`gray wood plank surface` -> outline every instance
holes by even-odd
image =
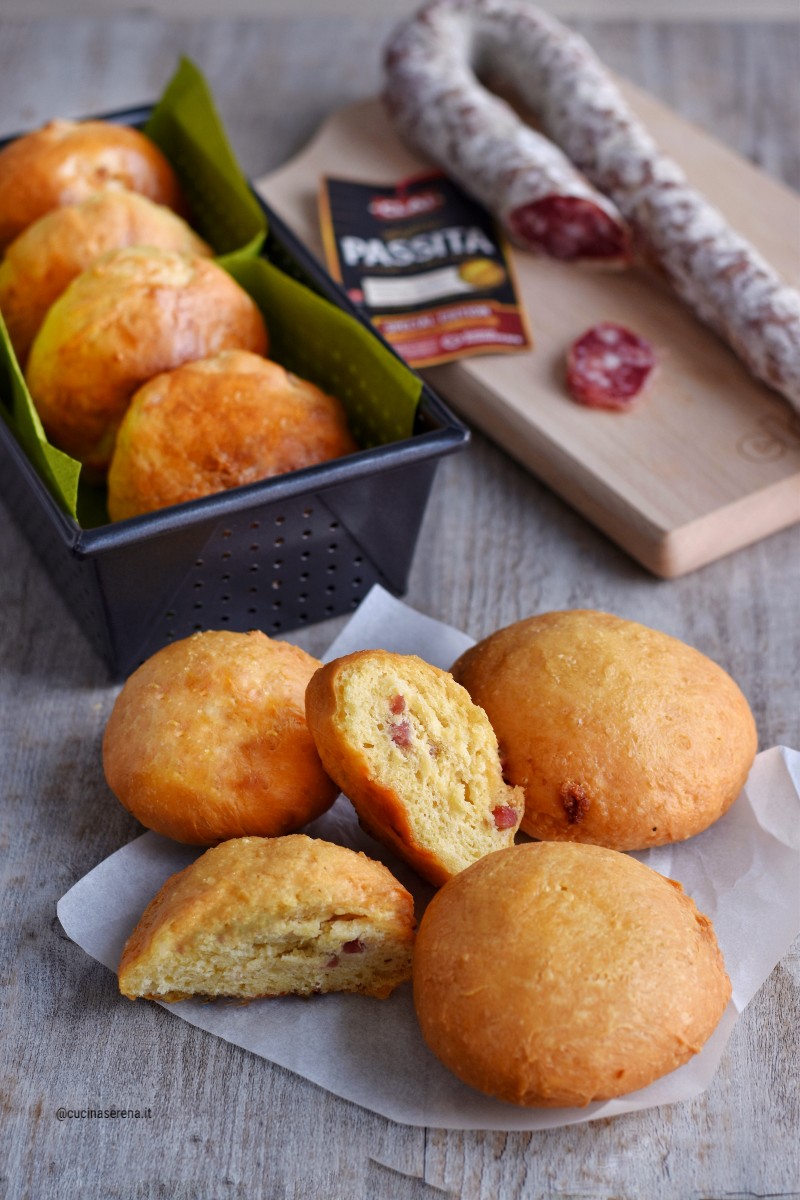
[[[785,957],[738,1022],[712,1087],[694,1102],[545,1133],[506,1135],[399,1127],[177,1020],[156,1006],[119,1001],[115,978],[66,939],[55,917],[55,901],[85,872],[140,831],[105,788],[99,743],[116,691],[4,508],[0,542],[0,794],[2,798],[2,1011],[0,1194],[12,1197],[73,1197],[347,1200],[550,1197],[689,1200],[800,1195],[800,1107],[798,1045],[800,1022],[800,942]],[[478,637],[530,612],[574,606],[604,608],[680,636],[721,662],[738,680],[756,712],[761,747],[800,744],[800,528],[796,527],[678,581],[657,582],[488,442],[476,435],[468,451],[442,464],[423,528],[408,591],[409,603]],[[207,74],[244,170],[256,177],[293,155],[332,108],[376,91],[381,48],[391,22],[337,18],[168,20],[144,13],[106,20],[0,19],[0,132],[11,132],[56,115],[89,114],[156,97],[181,53],[190,54]],[[794,187],[800,187],[797,24],[662,25],[641,21],[581,25],[611,67],[635,80]],[[127,1122],[56,1121],[58,1105],[151,1107],[153,1119]],[[297,641],[319,653],[342,625],[341,619],[307,630]]]

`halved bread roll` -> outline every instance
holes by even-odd
[[[119,968],[119,990],[130,999],[143,998],[173,1002],[194,996],[250,999],[288,994],[354,992],[383,999],[409,977],[415,924],[412,897],[383,865],[345,847],[298,834],[274,839],[236,838],[206,852],[189,867],[169,879],[148,906],[124,948]]]
[[[390,847],[431,883],[439,885],[487,853],[512,844],[522,815],[523,793],[503,782],[496,738],[487,718],[449,674],[415,657],[379,650],[365,650],[335,660],[315,672],[305,693],[308,725],[326,770],[351,800],[366,831]]]

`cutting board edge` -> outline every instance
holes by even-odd
[[[485,424],[487,401],[484,386],[460,371],[457,363],[422,372],[423,376],[456,412],[517,461],[651,573],[662,579],[678,578],[800,521],[800,475],[789,476],[721,506],[709,513],[672,528],[627,501],[624,496],[589,471],[584,471],[557,443],[549,441],[541,431],[534,438],[520,416],[511,408],[491,407],[491,426]],[[561,468],[566,465],[571,469],[568,476]]]

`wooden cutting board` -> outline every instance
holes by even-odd
[[[535,348],[523,354],[479,356],[423,371],[427,380],[466,421],[482,430],[651,571],[666,578],[681,575],[800,520],[800,417],[785,401],[752,379],[733,354],[652,276],[643,271],[613,272],[558,263],[515,251],[518,280],[531,321]],[[792,284],[800,285],[800,198],[632,85],[621,83],[625,95],[665,151],[677,160],[692,181]],[[297,158],[257,182],[257,188],[314,253],[323,258],[317,210],[318,181],[323,174],[389,185],[427,166],[399,142],[376,99],[336,111]],[[574,337],[601,320],[619,321],[652,341],[662,356],[657,378],[638,409],[625,415],[586,409],[569,400],[563,385],[564,354]]]

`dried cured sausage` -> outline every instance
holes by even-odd
[[[784,284],[765,260],[686,179],[679,167],[659,150],[586,41],[543,12],[517,0],[433,0],[395,33],[387,48],[386,104],[392,119],[410,143],[434,159],[501,218],[512,235],[525,246],[566,258],[625,258],[628,225],[636,251],[667,280],[698,317],[722,336],[755,376],[776,389],[800,409],[800,293]],[[488,91],[478,77],[497,79],[537,116],[545,136],[533,132],[507,103]]]
[[[524,36],[519,71],[526,75],[526,50],[557,42],[556,32],[567,33],[557,22],[522,5],[431,3],[393,36],[386,53],[387,79],[385,98],[391,116],[410,142],[441,163],[455,180],[499,216],[516,243],[560,259],[629,260],[631,248],[628,230],[613,202],[596,190],[553,142],[524,123],[510,105],[483,87],[472,68],[484,64],[497,78],[519,29]]]

